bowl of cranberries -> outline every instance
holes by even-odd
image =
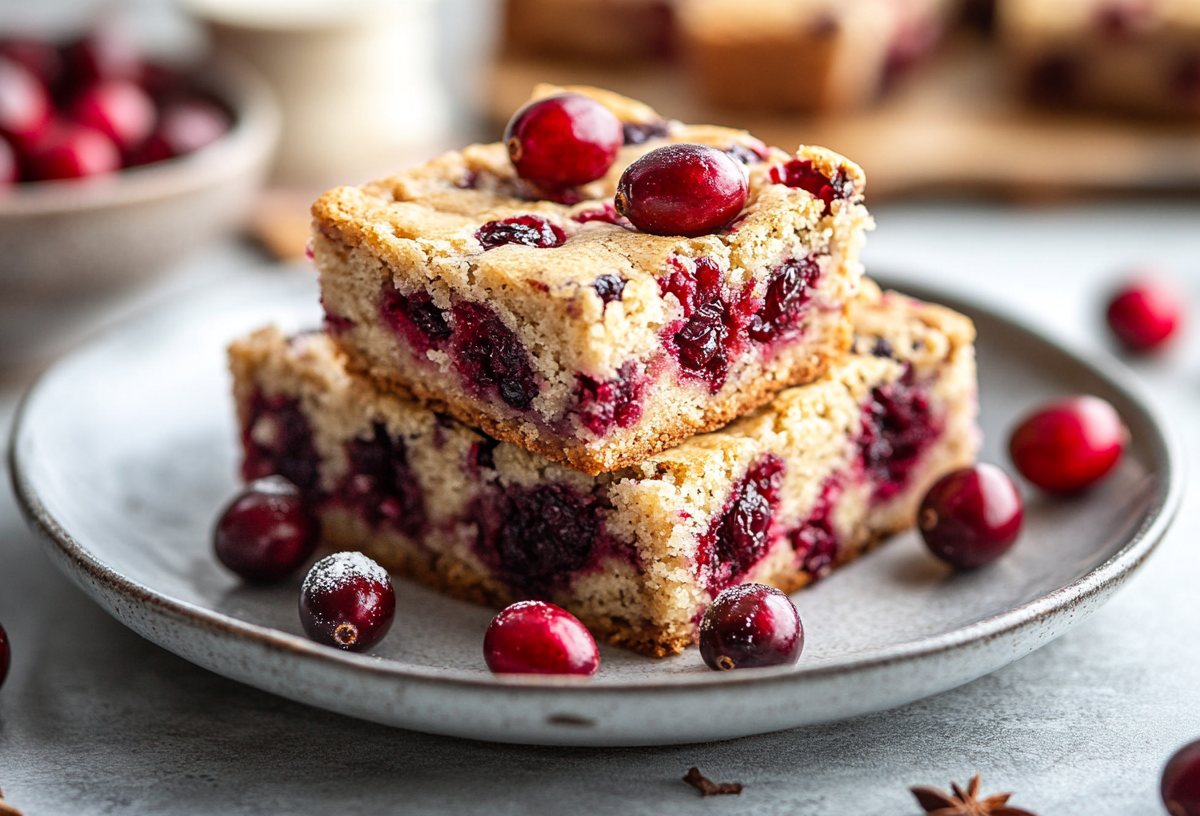
[[[100,28],[68,41],[54,42],[32,37],[0,37],[0,297],[28,299],[82,298],[117,289],[163,270],[240,224],[266,171],[279,130],[279,117],[270,91],[251,69],[223,54],[186,70],[151,62],[115,30]]]

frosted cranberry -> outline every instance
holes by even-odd
[[[52,112],[52,104],[45,88],[37,78],[22,66],[9,60],[0,58],[0,133],[10,138],[20,146],[41,136],[50,121]]]
[[[125,80],[110,80],[96,83],[85,89],[75,100],[71,109],[72,118],[84,125],[104,133],[124,151],[130,151],[142,144],[150,134],[155,124],[156,112],[153,101],[140,86]]]
[[[516,409],[527,409],[539,392],[539,386],[526,349],[519,339],[490,308],[481,304],[462,302],[453,306],[456,329],[452,338],[452,352],[457,368],[470,385],[477,390],[495,387],[502,400]]]
[[[1148,352],[1163,346],[1175,333],[1183,321],[1185,298],[1165,281],[1146,278],[1128,283],[1114,294],[1107,307],[1106,316],[1109,327],[1124,346],[1132,352]]]
[[[1023,502],[1013,482],[1002,469],[987,463],[954,471],[940,478],[929,490],[923,500],[918,513],[918,523],[922,537],[933,554],[958,569],[969,569],[990,563],[1005,553],[1017,539],[1023,522]]]
[[[567,239],[561,228],[538,216],[528,215],[485,223],[476,233],[476,239],[488,250],[508,244],[516,244],[538,248],[551,248],[559,246]]]
[[[95,129],[67,122],[56,122],[30,146],[26,154],[26,160],[33,180],[48,180],[81,178],[111,173],[121,168],[121,154],[115,143],[108,137]]]
[[[53,89],[63,74],[63,61],[58,49],[49,43],[39,40],[24,38],[7,38],[0,42],[0,56],[22,66],[39,80],[45,89]]]
[[[98,80],[136,80],[140,78],[143,68],[140,51],[130,38],[115,26],[103,25],[63,49],[67,82],[74,87],[82,87]]]
[[[1163,770],[1160,787],[1161,796],[1169,814],[1173,816],[1200,816],[1200,739],[1184,746],[1174,753]]]
[[[6,139],[0,136],[0,186],[16,183],[19,179],[19,168],[16,154]]]
[[[665,138],[669,133],[669,128],[666,122],[661,120],[645,123],[626,123],[622,125],[624,145],[639,145],[654,139]]]
[[[773,455],[767,455],[756,461],[741,480],[735,484],[728,504],[700,538],[696,564],[707,573],[706,587],[711,591],[723,588],[739,579],[765,555],[770,546],[771,525],[782,485],[785,466],[781,459]]]
[[[310,557],[317,547],[319,527],[311,515],[299,489],[281,476],[273,476],[253,481],[229,503],[219,518],[213,537],[216,554],[224,565],[244,578],[255,581],[274,581],[289,575]]]
[[[564,93],[531,102],[517,111],[507,125],[504,137],[510,157],[520,177],[550,190],[572,187],[603,177],[612,165],[624,140],[621,123],[609,109],[589,97],[578,94]]]
[[[815,259],[809,257],[801,260],[788,260],[772,273],[761,312],[752,317],[749,328],[750,337],[760,342],[769,342],[800,323],[803,308],[810,299],[821,271]]]
[[[694,237],[714,232],[729,224],[742,210],[748,197],[748,182],[742,166],[727,154],[714,148],[693,144],[674,144],[652,150],[631,164],[621,176],[614,201],[617,211],[640,230],[654,234]]]
[[[804,632],[797,610],[788,597],[778,589],[760,584],[744,584],[724,590],[707,609],[699,627],[700,653],[706,665],[715,670],[726,670],[796,664],[801,654],[804,642]]]
[[[231,125],[229,115],[219,106],[201,99],[193,99],[168,104],[160,112],[158,124],[138,156],[138,163],[166,160],[194,152],[214,142],[227,132]]]
[[[299,608],[301,622],[308,636],[315,641],[349,651],[363,652],[379,641],[391,627],[395,611],[395,592],[388,573],[374,561],[359,552],[339,552],[322,559],[311,568],[301,588]]]
[[[910,367],[899,380],[872,390],[870,400],[864,405],[858,445],[865,473],[874,485],[872,497],[874,501],[885,501],[894,497],[906,487],[914,469],[929,446],[940,434],[940,426],[931,409],[926,392],[916,383]]]
[[[11,656],[9,642],[3,626],[0,626],[0,687],[2,687],[7,675],[10,666]]]
[[[1019,472],[1028,480],[1044,490],[1055,493],[1075,493],[1091,486],[1111,471],[1121,459],[1129,435],[1118,413],[1108,402],[1093,396],[1074,396],[1044,404],[1023,419],[1011,436],[1009,444],[1010,455]]]
[[[794,159],[781,166],[772,167],[770,174],[772,182],[805,190],[824,203],[827,211],[831,210],[832,201],[851,198],[856,192],[853,183],[841,168],[835,169],[832,176],[827,176],[813,165],[812,160],[802,159]]]
[[[508,606],[493,619],[486,632],[483,647],[485,661],[489,669],[495,674],[562,674],[592,676],[598,671],[600,658],[595,640],[587,629],[578,619],[562,608],[542,601],[523,601]]]

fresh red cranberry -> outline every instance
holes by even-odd
[[[0,186],[16,183],[19,179],[19,167],[16,153],[5,138],[0,137]]]
[[[225,566],[245,578],[255,581],[273,581],[286,577],[309,558],[317,547],[319,530],[299,489],[280,475],[253,481],[231,501],[222,513],[214,531],[214,545],[217,556]]]
[[[778,589],[764,585],[751,583],[732,587],[723,591],[707,609],[699,627],[699,649],[704,662],[713,670],[725,670],[796,664],[801,654],[804,642],[804,632],[797,610],[788,597]]]
[[[771,543],[771,525],[778,502],[785,468],[784,462],[778,456],[766,455],[755,461],[741,480],[735,484],[729,501],[721,513],[700,538],[696,558],[699,571],[707,573],[706,586],[711,592],[722,589],[738,580],[766,555]]]
[[[20,65],[36,77],[46,89],[53,89],[62,77],[63,69],[63,61],[58,49],[50,43],[30,38],[14,37],[0,41],[0,56]]]
[[[622,365],[615,380],[600,382],[585,375],[578,375],[577,388],[580,416],[585,426],[598,436],[605,436],[615,425],[625,429],[631,427],[641,419],[643,408],[643,397],[647,379],[638,373],[634,364],[630,361]]]
[[[1023,522],[1023,503],[1015,486],[1003,470],[989,463],[980,463],[974,466],[954,471],[940,478],[925,495],[918,513],[918,524],[923,539],[934,555],[958,569],[970,569],[993,562],[1006,552],[1017,539]]]
[[[617,211],[641,231],[655,234],[694,237],[715,232],[733,221],[745,205],[748,194],[748,181],[742,166],[727,154],[712,147],[693,144],[674,144],[652,150],[631,164],[622,174],[614,201]]]
[[[1171,285],[1165,281],[1147,277],[1126,284],[1114,294],[1107,307],[1106,316],[1109,327],[1124,346],[1132,352],[1147,352],[1162,347],[1175,333],[1183,321],[1185,298]]]
[[[352,509],[372,527],[377,529],[385,524],[415,539],[426,526],[424,494],[409,466],[404,440],[389,433],[383,424],[376,422],[370,439],[354,439],[345,445],[349,469],[333,496],[336,501]]]
[[[35,76],[22,66],[7,59],[0,58],[0,133],[11,139],[20,147],[38,138],[49,124],[52,112],[52,103],[45,88]]]
[[[299,607],[301,622],[308,636],[315,641],[349,651],[363,652],[379,641],[391,627],[395,611],[395,592],[388,573],[374,561],[359,552],[339,552],[321,559],[311,568],[301,588]]]
[[[62,53],[66,66],[67,81],[72,87],[80,88],[99,80],[139,80],[143,69],[143,65],[140,51],[130,38],[120,29],[111,25],[102,25],[64,48]]]
[[[793,159],[782,166],[772,167],[770,174],[772,182],[795,188],[804,189],[825,204],[827,212],[831,210],[833,201],[851,198],[856,192],[853,183],[841,168],[836,168],[832,176],[827,176],[815,167],[810,159]]]
[[[452,306],[456,329],[452,337],[452,354],[459,371],[471,387],[481,390],[494,387],[503,401],[511,407],[523,410],[528,408],[540,390],[527,350],[518,338],[488,306],[478,303],[462,302]]]
[[[1074,493],[1090,487],[1112,470],[1121,459],[1129,434],[1116,410],[1108,402],[1093,396],[1073,396],[1044,404],[1023,419],[1011,436],[1009,446],[1010,455],[1019,472],[1032,483],[1046,491],[1064,494]]]
[[[95,83],[84,90],[74,101],[71,111],[72,118],[84,125],[104,133],[124,151],[131,151],[141,145],[149,136],[155,124],[156,114],[154,103],[146,92],[139,86],[126,80],[109,80]]]
[[[9,642],[3,626],[0,626],[0,687],[2,687],[7,675],[10,666],[11,656]]]
[[[1200,739],[1184,746],[1174,753],[1163,770],[1160,787],[1161,796],[1169,814],[1173,816],[1200,816]]]
[[[874,485],[872,497],[873,501],[885,501],[894,497],[906,487],[913,471],[924,453],[940,433],[940,425],[933,413],[925,390],[915,382],[913,371],[909,367],[900,379],[872,390],[869,402],[864,406],[858,445],[865,473]]]
[[[788,260],[772,273],[761,312],[753,316],[749,328],[749,337],[766,344],[799,324],[805,304],[810,300],[821,272],[815,258],[810,256],[800,260]]]
[[[121,168],[121,154],[115,143],[107,136],[92,128],[68,122],[55,122],[30,146],[26,154],[26,159],[32,178],[39,181],[90,177],[114,172]]]
[[[562,608],[542,601],[522,601],[508,606],[493,619],[486,632],[483,647],[485,661],[489,669],[495,674],[559,674],[592,676],[598,671],[600,659],[598,648],[592,635],[578,619]]]
[[[137,157],[138,164],[171,159],[194,152],[214,142],[227,132],[231,126],[230,117],[221,107],[202,99],[191,99],[167,104],[160,112],[158,124]]]
[[[538,248],[551,248],[559,246],[567,239],[561,228],[538,216],[528,215],[485,223],[476,233],[476,239],[488,250],[508,244],[516,244]]]
[[[549,190],[557,190],[583,184],[604,176],[612,165],[624,140],[621,123],[609,109],[589,97],[578,94],[564,93],[531,102],[517,111],[507,125],[504,137],[510,157],[520,177]]]

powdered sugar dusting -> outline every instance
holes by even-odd
[[[390,583],[389,574],[377,563],[360,552],[337,552],[319,561],[310,570],[304,582],[302,592],[307,593],[313,592],[322,593],[329,592],[344,588],[356,579],[365,578],[370,581],[385,584]]]

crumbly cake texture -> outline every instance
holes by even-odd
[[[503,144],[472,145],[380,182],[331,190],[314,203],[313,253],[320,275],[327,330],[341,344],[354,370],[476,428],[590,474],[630,466],[695,434],[712,430],[763,404],[782,388],[815,379],[848,348],[851,332],[844,312],[862,278],[858,254],[871,219],[861,201],[866,181],[857,165],[823,148],[802,146],[795,154],[768,147],[744,131],[669,122],[643,104],[598,89],[572,87],[608,106],[626,126],[626,145],[606,177],[550,202],[516,177]],[[650,235],[635,230],[611,208],[614,190],[624,167],[654,147],[689,142],[719,147],[746,164],[750,188],[746,209],[728,230],[695,238]],[[492,234],[526,228],[543,247],[511,243],[485,248]],[[540,85],[536,98],[564,90]]]
[[[997,30],[1019,84],[1030,98],[1045,105],[1080,107],[1159,116],[1189,118],[1200,116],[1200,2],[1193,0],[1081,0],[997,0]]]
[[[675,654],[693,642],[706,605],[725,587],[754,580],[794,591],[852,559],[881,538],[912,525],[920,499],[937,476],[972,462],[978,443],[972,324],[960,315],[867,285],[852,309],[857,331],[854,350],[816,382],[785,390],[766,406],[719,431],[699,436],[624,470],[589,477],[406,400],[348,369],[346,357],[327,335],[316,333],[287,338],[274,328],[263,329],[229,348],[248,479],[279,473],[297,483],[318,509],[326,546],[361,550],[396,572],[464,599],[501,606],[527,596],[551,600],[576,614],[599,638],[652,655]]]
[[[619,66],[630,62],[670,58],[674,50],[673,3],[668,0],[505,0],[503,15],[503,51],[511,56],[563,58]]]
[[[738,0],[680,0],[677,10],[682,48],[699,89],[709,103],[739,109],[835,111],[860,108],[873,102],[892,79],[934,49],[949,21],[953,5],[947,0],[761,0],[750,8]]]

